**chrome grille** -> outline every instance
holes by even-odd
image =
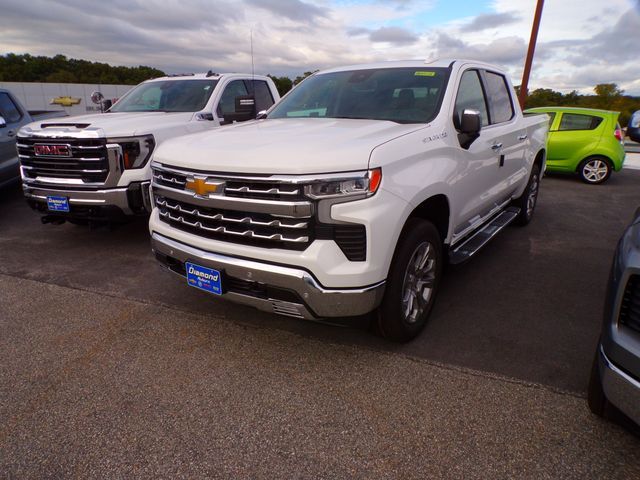
[[[187,170],[152,163],[153,177],[152,188],[160,220],[178,229],[201,236],[219,240],[268,248],[278,248],[304,251],[314,240],[334,240],[349,261],[365,261],[367,249],[366,230],[365,225],[353,224],[326,224],[319,221],[315,213],[318,204],[305,196],[304,189],[310,177],[256,175],[246,176]],[[217,188],[210,190],[204,188],[213,185]]]
[[[252,212],[243,212],[205,207],[157,195],[155,200],[161,220],[179,229],[210,238],[238,243],[259,245],[264,247],[294,249],[302,250],[308,246],[313,237],[313,219],[298,219],[276,218],[271,215]]]
[[[97,138],[91,139],[67,138],[58,137],[54,138],[19,137],[17,142],[18,154],[26,179],[46,178],[59,179],[78,179],[85,183],[103,183],[107,178],[109,171],[109,165],[106,140]],[[35,155],[35,145],[67,145],[70,151],[70,156],[52,155]]]

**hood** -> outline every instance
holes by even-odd
[[[72,135],[76,132],[96,132],[97,136],[105,137],[131,136],[152,133],[159,129],[168,128],[177,124],[183,125],[192,119],[194,112],[124,112],[122,113],[107,113],[93,114],[37,121],[26,126],[25,131],[31,130],[31,133],[50,133],[55,135],[66,134]],[[56,124],[56,126],[45,127],[49,124]]]
[[[173,166],[206,171],[260,174],[302,174],[325,173],[367,169],[371,152],[376,146],[425,126],[414,124],[399,124],[389,121],[369,120],[304,118],[300,119],[270,119],[225,127],[212,131],[189,135],[173,139],[160,145],[153,157],[154,161]]]

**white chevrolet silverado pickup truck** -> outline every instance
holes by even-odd
[[[131,90],[110,108],[107,113],[79,116],[56,120],[30,123],[19,130],[17,143],[24,193],[31,207],[42,213],[43,222],[61,223],[67,220],[76,223],[121,220],[129,215],[150,213],[149,188],[151,173],[148,162],[153,150],[165,140],[182,135],[211,129],[236,121],[255,119],[256,111],[269,109],[279,97],[276,87],[270,78],[248,74],[209,74],[192,74],[163,77],[144,82]]]
[[[260,120],[212,132],[187,136],[164,143],[154,154],[152,187],[154,208],[150,218],[153,251],[163,266],[186,279],[187,284],[231,300],[279,314],[308,319],[355,316],[375,311],[376,328],[384,337],[404,342],[418,335],[432,310],[445,262],[459,263],[469,258],[509,223],[527,224],[533,215],[544,163],[548,127],[546,115],[523,117],[513,88],[505,72],[491,65],[465,60],[441,60],[432,62],[406,61],[344,67],[316,73],[291,91]]]

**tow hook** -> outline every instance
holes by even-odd
[[[65,219],[59,216],[51,215],[45,215],[40,218],[42,219],[41,220],[42,224],[46,224],[50,223],[54,225],[60,225],[64,223],[65,223]]]

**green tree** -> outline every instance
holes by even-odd
[[[319,71],[320,70],[313,70],[315,71],[310,71],[304,72],[304,74],[300,76],[297,76],[295,80],[293,81],[293,85],[297,85],[298,84],[306,78],[311,75]]]
[[[0,81],[31,82],[89,83],[118,84],[124,84],[135,85],[147,79],[165,75],[162,71],[148,66],[128,67],[119,66],[115,67],[104,63],[94,62],[78,59],[70,59],[63,55],[57,55],[53,57],[37,56],[32,56],[28,54],[18,55],[10,53],[0,57]]]
[[[278,77],[271,75],[267,76],[272,79],[275,84],[280,96],[284,95],[292,88],[293,84],[292,80],[286,76]]]
[[[618,88],[618,86],[614,83],[607,83],[605,84],[599,84],[594,87],[594,91],[596,95],[596,103],[598,108],[607,109],[613,109],[614,104],[622,97],[624,91]]]

